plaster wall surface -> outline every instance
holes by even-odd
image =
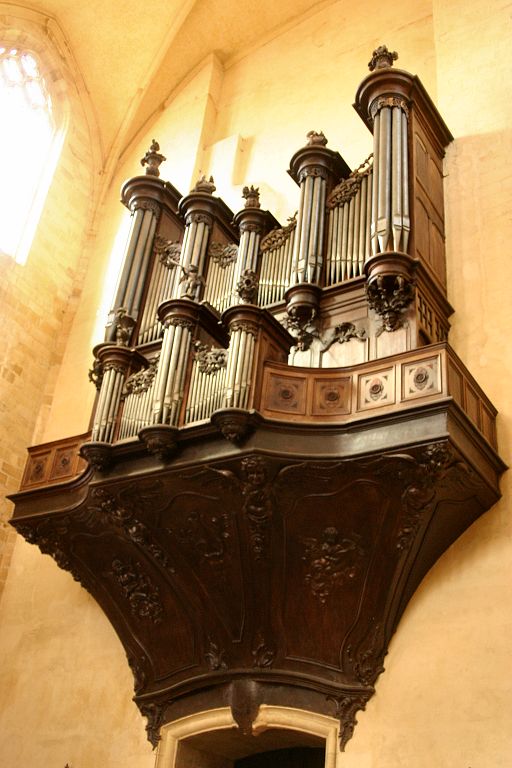
[[[373,48],[383,41],[400,53],[397,65],[419,75],[455,137],[444,164],[449,298],[455,309],[450,341],[499,410],[498,437],[503,458],[509,465],[512,407],[510,403],[512,306],[509,296],[512,268],[505,246],[511,241],[512,177],[510,170],[511,108],[504,90],[508,75],[507,41],[511,23],[512,5],[496,1],[408,3],[397,0],[390,3],[332,4],[222,65],[213,56],[170,94],[165,106],[124,151],[119,169],[105,199],[81,297],[63,360],[55,359],[58,374],[44,439],[82,433],[86,427],[94,393],[86,381],[91,346],[101,340],[103,286],[108,260],[123,213],[117,200],[120,181],[138,172],[140,160],[154,135],[168,159],[161,173],[185,194],[199,172],[211,173],[219,158],[232,158],[233,168],[219,172],[218,192],[235,211],[241,206],[240,186],[259,183],[263,204],[284,221],[295,210],[298,190],[286,174],[289,158],[303,143],[308,129],[322,130],[353,167],[371,152],[371,138],[350,105]],[[384,672],[340,762],[348,768],[506,768],[512,753],[510,639],[512,628],[510,566],[512,558],[511,483],[508,472],[502,480],[503,499],[458,540],[431,570],[410,602],[389,649]],[[9,768],[23,764],[36,768],[69,763],[72,768],[145,768],[154,762],[141,719],[130,700],[132,683],[122,647],[94,601],[48,558],[20,540],[17,545],[0,612],[0,691],[0,759]],[[29,443],[36,413],[45,404],[36,400],[19,443]],[[51,357],[59,329],[53,329],[48,339],[40,339]],[[21,445],[13,457],[19,472],[23,462]]]

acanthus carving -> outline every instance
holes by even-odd
[[[242,272],[241,277],[237,284],[237,292],[242,301],[248,303],[255,303],[257,298],[259,283],[259,277],[257,273],[251,270],[247,269]]]
[[[297,223],[297,211],[293,216],[288,218],[288,223],[285,227],[272,229],[261,241],[260,246],[260,252],[262,253],[279,248],[286,243],[286,242],[290,237],[292,232],[296,229]]]
[[[323,342],[322,352],[327,352],[334,343],[346,343],[352,339],[356,339],[360,341],[365,341],[367,338],[366,330],[361,328],[357,329],[353,323],[345,322],[334,327],[333,331],[327,340]]]
[[[254,667],[263,668],[270,668],[273,664],[275,657],[275,650],[267,644],[263,633],[260,629],[256,636],[252,652]]]
[[[367,703],[373,692],[373,690],[355,693],[345,694],[338,696],[327,695],[327,700],[334,702],[336,709],[336,717],[338,717],[340,722],[340,748],[343,752],[346,745],[352,736],[357,722],[356,715],[359,710],[365,710]]]
[[[409,103],[405,98],[396,96],[380,96],[373,101],[370,106],[370,115],[373,120],[377,114],[381,109],[386,107],[388,108],[399,107],[404,112],[407,117],[409,116]]]
[[[92,367],[88,373],[88,378],[91,383],[93,383],[99,392],[103,378],[104,372],[102,363],[99,359],[95,358],[93,362]]]
[[[168,529],[173,536],[191,552],[196,553],[200,560],[204,562],[222,578],[226,575],[223,570],[228,552],[228,542],[230,538],[231,525],[227,511],[216,514],[202,513],[196,510],[187,517],[185,525],[178,529]]]
[[[213,218],[208,214],[203,212],[199,212],[195,211],[190,213],[186,216],[186,225],[197,224],[204,224],[211,228],[213,224]]]
[[[167,318],[164,322],[164,327],[167,328],[171,326],[178,327],[182,327],[187,329],[191,329],[193,327],[193,323],[190,319],[174,316]]]
[[[355,579],[360,563],[366,552],[360,545],[360,537],[354,533],[349,537],[340,538],[339,531],[334,527],[327,527],[323,532],[321,538],[303,538],[304,552],[302,559],[307,563],[308,569],[305,579],[314,597],[318,599],[321,604],[325,605],[327,599],[332,592],[346,582]]]
[[[241,465],[242,483],[241,487],[243,499],[243,512],[248,522],[251,545],[255,560],[260,561],[268,558],[269,550],[270,524],[272,516],[272,506],[271,485],[268,481],[266,462],[260,455],[242,458]]]
[[[287,316],[284,321],[285,327],[296,340],[296,347],[298,351],[305,351],[309,349],[314,340],[320,338],[316,309],[311,309],[309,315],[304,315],[301,308],[296,306],[290,306],[287,310]]]
[[[151,386],[155,378],[158,367],[158,363],[159,355],[157,355],[150,363],[147,369],[143,369],[140,371],[131,375],[125,383],[123,391],[123,396],[130,395],[139,395],[145,393]]]
[[[102,487],[93,490],[92,495],[93,502],[88,509],[105,523],[110,524],[122,530],[133,543],[140,547],[149,554],[162,566],[168,567],[168,557],[162,548],[154,539],[149,527],[137,518],[135,506],[137,500],[135,496],[129,504],[120,501]],[[148,493],[148,500],[159,494],[159,490],[155,488],[155,494]],[[129,494],[125,495],[130,498]]]
[[[360,190],[363,179],[368,177],[372,173],[373,167],[372,161],[373,159],[373,153],[371,153],[368,158],[345,179],[344,179],[333,189],[328,198],[326,204],[328,209],[340,206],[351,200]]]
[[[161,210],[160,206],[155,200],[136,198],[132,203],[130,207],[130,211],[134,212],[138,210],[146,210],[150,211],[154,214],[155,218],[159,217]]]
[[[170,701],[166,701],[162,702],[140,703],[139,708],[142,715],[147,718],[146,732],[148,739],[155,750],[160,740],[160,728],[162,724],[167,706],[172,702]]]
[[[251,335],[256,338],[258,333],[258,326],[250,321],[246,320],[236,320],[229,324],[229,330],[231,334],[238,331],[244,332]]]
[[[182,244],[178,241],[174,241],[168,240],[160,235],[156,235],[154,242],[154,252],[158,257],[161,264],[168,269],[172,270],[179,266]]]
[[[226,654],[225,650],[223,649],[209,637],[208,640],[209,643],[207,651],[205,653],[205,658],[211,671],[217,671],[227,669]]]
[[[424,450],[419,459],[403,469],[400,474],[407,483],[402,499],[404,513],[397,536],[397,548],[402,551],[409,548],[436,493],[436,487],[447,472],[456,465],[462,466],[462,463],[455,460],[447,444],[443,442],[430,445]]]
[[[111,565],[112,569],[109,573],[117,582],[129,604],[132,614],[140,619],[149,619],[155,624],[161,623],[163,614],[163,606],[160,599],[159,590],[151,581],[140,562],[133,560],[123,562],[120,558],[114,558]]]
[[[367,285],[367,295],[370,308],[374,309],[382,319],[382,325],[376,335],[380,335],[383,331],[391,332],[395,331],[404,326],[404,313],[413,301],[415,294],[415,283],[401,275],[393,276],[378,275],[375,279],[370,281]]]
[[[385,653],[385,645],[382,634],[382,629],[380,623],[376,625],[356,651],[349,645],[347,649],[347,656],[352,666],[353,671],[358,682],[364,685],[373,685],[380,674],[384,671],[383,660]]]
[[[306,167],[302,168],[298,175],[299,183],[302,183],[307,177],[320,178],[327,179],[328,175],[328,169],[321,165],[307,165]]]
[[[238,253],[238,246],[233,243],[228,243],[228,244],[216,242],[211,242],[208,249],[208,254],[212,261],[222,269],[225,269],[236,261]]]
[[[147,677],[143,667],[147,660],[145,656],[143,655],[137,658],[127,653],[127,660],[134,678],[134,690],[137,695],[145,686],[147,681]]]
[[[206,375],[214,375],[227,366],[227,350],[215,347],[196,341],[194,344],[194,355],[199,372]]]

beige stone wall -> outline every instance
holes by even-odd
[[[22,372],[28,399],[15,416],[17,446],[8,449],[2,471],[14,469],[8,482],[15,483],[23,462],[23,446],[30,442],[37,414],[42,414],[38,440],[84,432],[94,393],[86,380],[92,344],[100,340],[108,299],[102,295],[108,260],[123,213],[117,199],[121,179],[139,172],[139,159],[155,135],[168,159],[161,173],[185,194],[200,171],[215,174],[219,192],[235,211],[240,205],[240,186],[253,183],[261,187],[262,203],[283,220],[295,210],[298,192],[286,173],[290,156],[302,145],[308,129],[322,130],[352,166],[360,163],[371,149],[369,135],[350,105],[373,48],[383,41],[400,53],[399,65],[420,76],[456,138],[446,158],[446,205],[449,294],[456,311],[450,341],[500,411],[499,438],[503,458],[510,464],[511,402],[507,386],[510,380],[512,304],[508,296],[512,267],[507,248],[512,236],[510,155],[512,115],[506,93],[510,8],[494,0],[393,2],[322,3],[314,13],[276,32],[263,43],[223,63],[211,55],[170,96],[123,154],[118,171],[106,196],[64,358],[56,345],[63,313],[79,260],[60,242],[63,268],[58,279],[47,268],[54,251],[35,263],[32,282],[6,270],[22,304],[31,307],[35,294],[50,317],[48,328],[31,329],[15,307],[4,378],[11,397]],[[510,634],[512,623],[509,565],[512,556],[511,481],[505,474],[502,501],[474,525],[437,563],[413,598],[392,641],[384,673],[340,764],[351,768],[506,768],[512,753]],[[131,679],[121,646],[93,601],[47,557],[23,542],[17,546],[0,613],[0,661],[0,690],[11,692],[0,700],[0,755],[5,766],[29,765],[34,768],[69,763],[72,768],[144,768],[154,763],[150,748],[144,741],[143,724],[130,700]],[[26,334],[38,333],[38,356],[31,356]],[[51,386],[41,394],[40,378],[57,383],[50,403]],[[75,238],[83,237],[86,219],[76,219]],[[63,240],[56,226],[54,240]]]
[[[19,264],[8,256],[0,255],[0,311],[3,351],[0,361],[0,596],[4,585],[15,537],[7,522],[13,507],[3,496],[18,489],[24,467],[27,445],[41,441],[42,429],[51,401],[57,373],[62,362],[69,329],[77,307],[86,265],[85,250],[90,223],[93,180],[91,141],[83,103],[76,85],[72,65],[61,53],[65,42],[57,27],[53,31],[54,42],[50,42],[50,22],[39,14],[13,9],[0,17],[0,38],[14,46],[24,46],[36,53],[48,78],[59,130],[66,134],[57,168],[26,264]]]

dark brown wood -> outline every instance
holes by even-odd
[[[451,307],[446,296],[441,162],[450,134],[417,77],[390,67],[396,55],[382,46],[373,53],[371,72],[358,89],[355,108],[371,130],[375,102],[398,107],[409,120],[409,184],[412,224],[408,253],[386,250],[367,260],[364,275],[327,287],[301,282],[298,270],[282,301],[268,308],[254,305],[258,275],[250,269],[234,303],[222,315],[200,300],[197,284],[182,298],[163,296],[154,321],[187,326],[189,355],[178,363],[188,375],[177,425],[147,423],[135,437],[111,443],[86,441],[84,435],[31,449],[21,492],[15,495],[14,528],[64,568],[93,595],[117,631],[134,675],[135,700],[147,721],[148,738],[156,745],[162,724],[196,711],[229,705],[241,735],[248,735],[260,704],[291,706],[338,717],[342,749],[353,733],[357,714],[373,695],[390,640],[406,604],[428,569],[455,539],[499,498],[499,478],[505,467],[497,454],[495,409],[447,342]],[[156,176],[162,158],[155,141],[143,160],[148,172],[127,182],[121,195],[128,208],[147,207],[158,216],[157,236],[166,239],[171,266],[190,278],[189,264],[176,262],[184,224],[206,224],[210,247],[196,277],[204,286],[212,244],[232,262],[238,233],[227,205],[213,195],[214,182],[203,177],[186,198]],[[193,354],[214,354],[216,365],[201,372],[203,387],[229,363],[246,395],[246,409],[219,407],[208,419],[184,425]],[[149,342],[132,348],[135,318],[124,317],[117,307],[115,343],[99,345],[90,379],[99,387],[104,364],[115,366],[126,375],[155,365],[161,345],[156,322]],[[321,133],[309,132],[309,143],[293,155],[289,172],[299,184],[303,173],[325,177],[330,188],[351,171]],[[235,224],[258,235],[277,222],[259,207],[258,190],[244,188],[248,206],[236,215]],[[304,368],[288,364],[291,347],[315,350],[320,367]],[[290,224],[263,246],[282,255],[295,227]],[[239,360],[224,353],[233,337],[240,340]],[[89,461],[87,470],[77,451]]]

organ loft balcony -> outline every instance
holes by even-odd
[[[259,706],[277,704],[338,717],[342,748],[353,733],[356,714],[373,695],[391,637],[411,596],[432,564],[469,525],[497,501],[503,464],[497,453],[495,409],[448,343],[451,308],[446,293],[442,161],[452,136],[418,78],[392,65],[397,55],[382,47],[374,51],[369,73],[357,90],[354,107],[372,135],[373,153],[353,171],[321,132],[309,131],[306,144],[293,154],[288,171],[297,186],[297,213],[283,225],[262,208],[258,188],[245,187],[242,207],[235,215],[217,195],[213,178],[202,178],[185,197],[159,175],[164,158],[155,140],[141,161],[146,171],[123,184],[122,202],[131,212],[131,226],[116,295],[103,342],[95,347],[90,379],[97,392],[90,433],[31,448],[21,489],[15,496],[14,528],[83,585],[98,602],[119,635],[134,675],[135,701],[148,721],[148,737],[156,745],[161,725],[190,713],[229,705],[241,734],[250,739]]]

